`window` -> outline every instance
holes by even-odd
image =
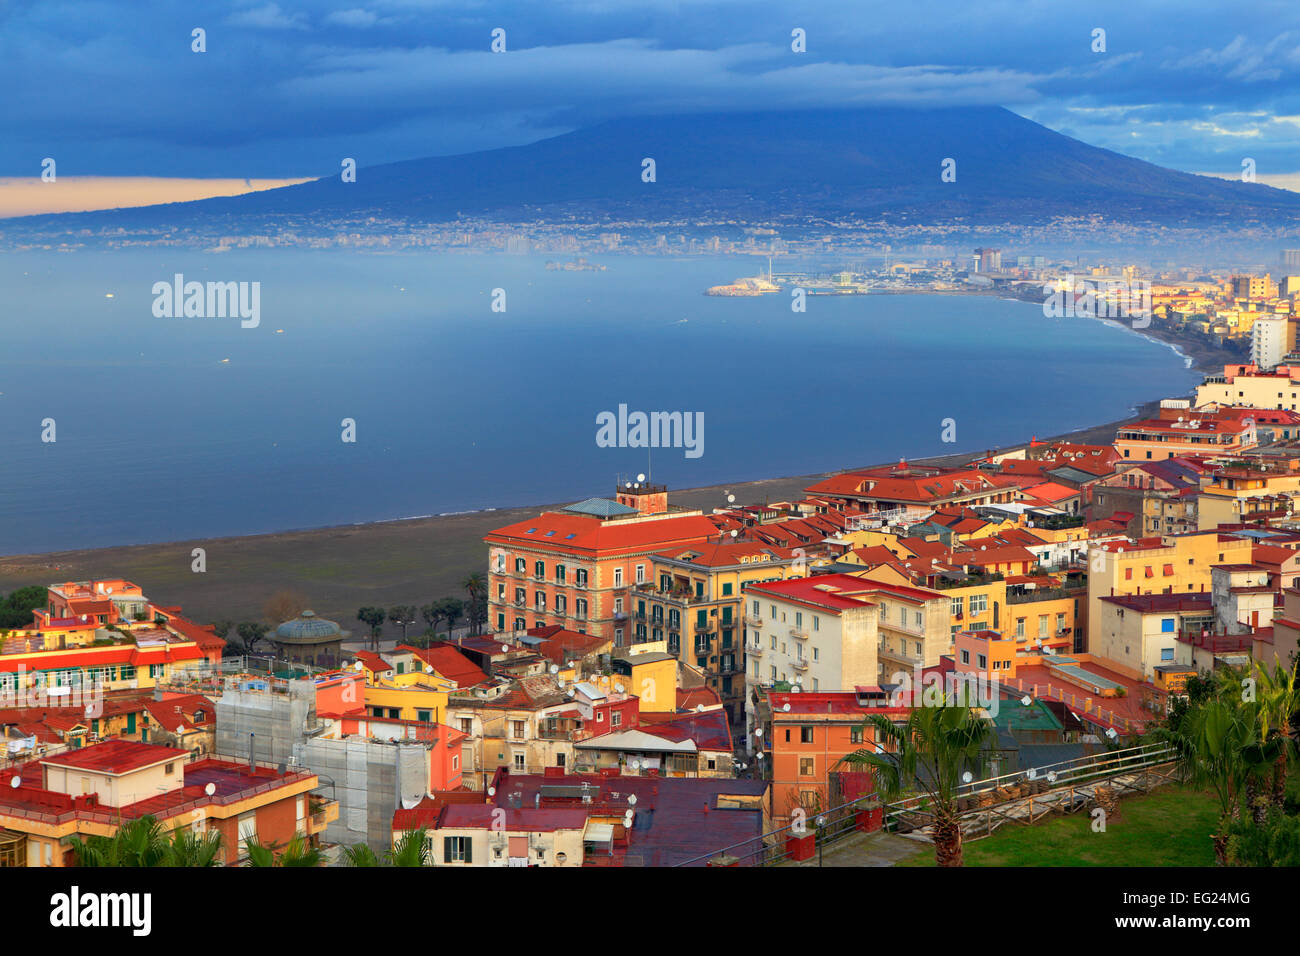
[[[800,741],[805,744],[814,742],[814,727],[810,726],[800,726]]]
[[[961,652],[961,662],[964,664],[969,664],[970,661],[969,650],[963,649]]]
[[[1161,649],[1161,661],[1174,661],[1174,648],[1170,647]]]
[[[614,587],[623,587],[623,568],[614,568]]]
[[[516,558],[516,571],[518,574],[522,574],[526,573],[526,560],[523,558]]]
[[[175,762],[170,762],[165,765],[164,771],[166,775],[173,775],[175,772]]]
[[[851,728],[850,733],[850,742],[853,744],[859,744],[863,743],[863,730],[861,726]]]
[[[525,769],[525,755],[522,753],[516,753],[514,756],[514,769],[522,773]]]
[[[981,654],[978,657],[978,668],[983,669],[987,669],[987,659],[985,655]]]
[[[472,863],[472,845],[470,837],[444,837],[444,863]]]
[[[733,592],[733,586],[731,582],[727,582],[722,584],[722,596],[731,596]]]
[[[526,723],[522,720],[511,720],[512,739],[519,740],[525,739]]]
[[[987,594],[970,595],[970,603],[969,607],[971,615],[982,613],[987,610],[987,602],[988,598]]]
[[[645,565],[639,564],[635,566],[636,583],[640,584],[645,582]]]
[[[799,760],[799,772],[800,776],[815,776],[815,763],[814,758],[808,757],[801,757]]]
[[[815,632],[819,631],[819,615],[812,615],[812,630]]]
[[[1047,637],[1049,633],[1049,617],[1046,613],[1038,616],[1038,635],[1041,637]]]
[[[1125,580],[1132,580],[1132,568],[1124,568],[1124,574]]]
[[[1175,618],[1165,618],[1161,620],[1161,633],[1173,633],[1175,630]]]
[[[963,599],[961,596],[950,599],[950,613],[953,618],[960,618],[963,614]]]

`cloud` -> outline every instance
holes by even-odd
[[[275,3],[270,3],[263,6],[240,11],[232,14],[226,19],[226,24],[272,30],[295,29],[308,29],[306,18],[300,13],[287,14]]]

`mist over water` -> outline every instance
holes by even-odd
[[[810,296],[805,314],[791,313],[789,295],[710,299],[703,289],[764,268],[756,258],[603,258],[604,272],[547,271],[545,256],[377,254],[275,250],[210,253],[151,250],[0,255],[0,448],[0,553],[9,554],[262,532],[609,495],[616,476],[646,472],[675,488],[823,471],[873,462],[979,449],[1088,426],[1124,416],[1137,402],[1184,393],[1200,380],[1170,348],[1094,319],[1045,319],[1038,305],[971,296]],[[152,285],[178,273],[188,281],[261,282],[261,323],[246,330],[237,318],[154,318]],[[689,459],[682,449],[601,448],[596,442],[597,414],[629,410],[703,413],[703,455]],[[945,417],[957,422],[956,444],[940,441]],[[345,417],[356,420],[356,444],[340,441]],[[491,312],[492,289],[506,291],[507,312]],[[57,442],[41,442],[42,419],[56,421]]]

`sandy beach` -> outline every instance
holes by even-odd
[[[487,549],[481,538],[490,531],[564,502],[551,502],[518,508],[237,537],[0,557],[0,593],[31,584],[45,585],[62,581],[122,577],[139,584],[153,601],[165,605],[180,605],[187,616],[202,623],[220,619],[259,620],[266,600],[277,591],[290,590],[302,595],[317,613],[356,631],[356,610],[365,605],[424,604],[445,596],[465,597],[461,585],[468,573],[487,569]],[[725,506],[728,492],[739,505],[802,498],[804,488],[825,475],[812,474],[670,491],[671,504],[710,511]],[[1129,418],[1070,433],[1067,437],[1080,442],[1110,442],[1118,425]],[[986,448],[924,461],[947,464],[963,462],[987,452]],[[193,548],[206,549],[206,573],[191,571]],[[1153,401],[1138,411],[1140,417],[1156,405]]]

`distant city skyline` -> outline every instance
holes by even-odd
[[[200,11],[153,0],[124,4],[73,0],[55,5],[0,1],[0,79],[11,92],[0,128],[0,177],[39,176],[42,158],[55,157],[63,176],[283,179],[331,174],[346,155],[362,166],[520,144],[610,118],[677,112],[880,105],[999,105],[1086,142],[1182,171],[1238,176],[1243,158],[1252,158],[1261,182],[1300,172],[1300,12],[1284,1],[1252,5],[1249,18],[1225,4],[1092,3],[1086,11],[1064,11],[1052,3],[931,4],[870,10],[838,0],[792,9],[789,4],[639,0],[451,5],[403,0],[307,0],[291,3],[230,0]],[[204,29],[206,53],[190,51],[194,28]],[[504,30],[505,53],[491,53],[492,30]],[[806,35],[806,53],[791,50],[795,29]]]

